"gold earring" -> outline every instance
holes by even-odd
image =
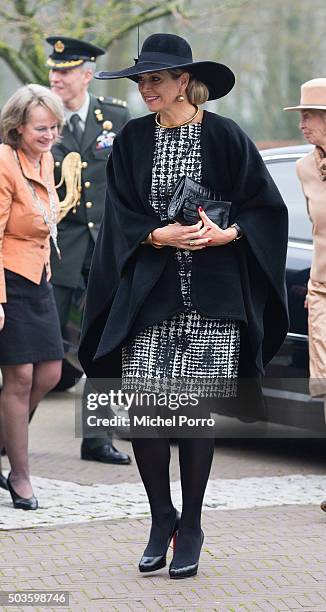
[[[177,101],[179,102],[183,102],[185,98],[184,97],[183,95],[178,95],[177,97]]]

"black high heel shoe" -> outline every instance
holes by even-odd
[[[0,474],[0,488],[5,489],[3,490],[8,490],[8,486],[6,477],[1,473]]]
[[[180,530],[176,539],[176,550],[169,568],[169,574],[171,579],[181,579],[197,575],[200,554],[205,535],[201,529],[198,535],[198,539],[188,534],[185,538]]]
[[[24,498],[18,495],[11,485],[10,480],[10,475],[9,473],[7,480],[8,489],[12,499],[13,504],[15,509],[32,510],[36,510],[38,507],[38,501],[34,495],[29,498]]]
[[[173,541],[173,552],[175,547],[175,540],[179,525],[180,515],[176,509],[174,520],[172,524],[172,527],[167,534],[167,538],[163,545],[163,549],[161,554],[155,555],[147,555],[144,553],[139,563],[139,571],[143,573],[155,571],[165,567],[166,563],[166,557],[167,551],[172,539]],[[150,544],[152,534],[152,529],[149,541]]]

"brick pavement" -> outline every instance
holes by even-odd
[[[44,589],[65,590],[70,592],[70,610],[90,612],[97,611],[188,611],[247,612],[302,610],[309,612],[326,612],[326,566],[325,543],[326,516],[315,506],[287,506],[241,510],[205,512],[203,518],[205,537],[198,577],[181,581],[169,581],[166,568],[152,575],[140,575],[137,570],[137,564],[145,544],[149,527],[148,518],[128,520],[105,521],[23,530],[0,531],[0,590]],[[33,425],[31,449],[33,474],[56,478],[63,478],[54,459],[58,455],[58,464],[65,467],[65,479],[81,482],[116,482],[136,479],[135,466],[116,468],[78,460],[79,441],[73,441],[63,426],[64,417],[60,408],[55,409],[56,398],[44,403],[44,410]],[[21,608],[9,607],[2,610],[47,610],[56,608]],[[62,438],[56,438],[52,432],[62,430]],[[128,448],[126,440],[118,446]]]
[[[117,468],[103,464],[79,460],[81,439],[75,439],[74,405],[75,397],[73,391],[62,393],[53,393],[44,400],[32,422],[30,433],[30,458],[31,470],[34,475],[78,482],[82,484],[91,484],[95,482],[105,484],[118,484],[122,482],[139,482],[139,476],[135,463]],[[320,452],[314,457],[313,448],[324,447],[325,440],[315,440],[313,447],[309,449],[309,457],[304,447],[300,455],[296,441],[287,440],[286,447],[277,439],[258,441],[256,447],[249,448],[245,441],[220,439],[216,446],[216,452],[211,474],[212,478],[239,478],[247,476],[277,476],[287,474],[326,474],[326,454],[323,463]],[[177,463],[177,447],[172,445],[171,480],[179,480],[179,474]],[[119,439],[116,444],[119,449],[132,454],[130,442]],[[252,431],[251,425],[247,428]]]
[[[70,610],[104,610],[108,611],[161,610],[181,611],[196,610],[215,610],[219,612],[304,610],[309,612],[326,611],[326,593],[325,518],[316,507],[285,506],[276,508],[212,512],[204,513],[203,523],[205,538],[198,577],[181,581],[169,581],[166,568],[149,576],[140,575],[137,570],[137,563],[144,547],[149,526],[148,519],[97,522],[46,529],[0,532],[0,590],[25,589],[60,589],[70,591]]]

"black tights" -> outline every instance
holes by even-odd
[[[152,517],[152,529],[149,544],[145,552],[149,555],[159,554],[163,547],[167,536],[166,532],[171,530],[175,517],[170,491],[169,465],[170,461],[170,444],[168,438],[133,438],[132,443],[135,457],[139,471],[149,499]],[[185,438],[179,439],[179,457],[181,481],[183,504],[179,530],[185,534],[186,539],[192,538],[193,534],[200,535],[201,512],[204,495],[211,467],[214,451],[214,438]],[[166,525],[166,530],[162,529],[162,525]]]
[[[179,442],[179,458],[183,504],[181,524],[191,528],[199,528],[202,504],[205,491],[211,467],[214,451],[214,438],[181,438]],[[169,465],[170,461],[170,444],[167,438],[133,438],[132,443],[135,457],[139,471],[149,499],[152,517],[159,520],[173,511],[173,506],[170,491]]]
[[[179,440],[179,457],[181,481],[183,503],[181,521],[181,526],[193,529],[200,529],[201,514],[203,499],[211,468],[214,452],[214,437],[194,439],[186,438]]]

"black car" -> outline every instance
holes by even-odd
[[[290,317],[290,329],[285,342],[279,352],[267,368],[264,383],[264,392],[268,413],[268,420],[272,422],[317,430],[326,429],[324,421],[323,406],[321,400],[311,399],[309,392],[309,368],[307,314],[304,303],[310,271],[313,247],[312,240],[312,229],[300,183],[296,175],[295,162],[314,148],[310,145],[294,146],[261,150],[261,154],[288,207],[289,213],[289,235],[286,276]],[[77,348],[81,318],[84,300],[84,291],[82,287],[76,291],[75,298],[65,336],[66,359],[64,360],[63,375],[59,388],[68,389],[83,375],[77,357]]]

